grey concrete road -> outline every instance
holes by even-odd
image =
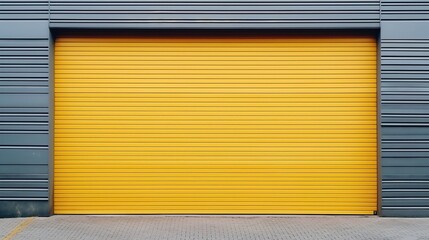
[[[36,239],[48,240],[53,239],[89,239],[93,240],[120,239],[165,240],[271,240],[294,239],[362,239],[366,240],[373,239],[429,239],[429,219],[363,217],[345,216],[84,216],[62,216],[43,218],[0,219],[0,239],[23,239],[27,240]]]

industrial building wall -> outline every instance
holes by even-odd
[[[131,29],[166,28],[184,28],[313,29],[381,29],[381,98],[382,180],[382,216],[429,216],[428,192],[429,186],[429,152],[428,140],[429,130],[428,121],[429,77],[429,0],[376,0],[336,1],[332,0],[298,1],[277,0],[267,1],[244,0],[228,1],[215,0],[211,1],[198,0],[182,1],[113,1],[50,0],[50,12],[47,0],[13,0],[0,2],[0,176],[0,216],[48,215],[50,211],[48,184],[50,154],[49,150],[49,114],[51,101],[49,95],[49,57],[50,45],[49,28],[113,28]]]
[[[429,1],[425,0],[415,1],[383,0],[382,5],[381,46],[381,75],[382,153],[382,216],[429,216],[429,104]]]
[[[50,12],[51,26],[56,28],[73,27],[83,28],[88,27],[104,28],[109,27],[134,28],[379,28],[379,0],[315,0],[311,1],[303,0],[272,0],[268,1],[260,0],[193,0],[185,1],[181,0],[133,1],[114,0],[104,1],[73,0],[69,1],[59,0],[51,0]]]
[[[32,21],[47,20],[48,18],[49,6],[48,8],[49,0],[2,0],[0,3],[0,20],[2,21],[11,20],[15,20],[19,21],[26,20]]]
[[[48,150],[49,142],[49,114],[49,57],[48,0],[35,0],[29,1],[15,0],[0,2],[0,217],[7,217],[35,215],[43,216],[49,214],[48,193],[48,166],[49,154]]]

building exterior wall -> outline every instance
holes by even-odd
[[[0,2],[0,204],[0,216],[13,216],[50,215],[52,207],[52,190],[49,186],[49,175],[52,171],[51,116],[52,67],[50,54],[53,50],[50,29],[159,29],[164,28],[175,29],[184,28],[207,29],[282,29],[286,30],[307,29],[327,29],[336,30],[359,29],[374,29],[380,31],[380,57],[381,127],[379,132],[381,140],[381,163],[380,174],[382,191],[380,205],[380,216],[429,216],[429,144],[428,108],[429,94],[429,0],[360,0],[352,1],[340,0],[298,1],[275,0],[267,2],[259,0],[215,1],[194,0],[190,1],[133,1],[33,0],[29,1],[13,0]]]
[[[49,0],[31,0],[27,1],[23,0],[3,0],[0,4],[0,21],[17,21],[28,20],[32,21],[47,20],[48,18],[48,13],[49,9],[48,4]]]
[[[277,0],[273,1],[251,0],[240,0],[236,1],[224,0],[208,1],[204,0],[178,1],[161,0],[153,1],[129,1],[125,2],[120,0],[106,1],[96,1],[76,0],[72,1],[50,0],[50,21],[51,27],[60,28],[74,27],[83,28],[104,28],[108,27],[125,28],[292,28],[379,28],[379,0],[367,0],[363,1],[357,0],[323,0],[307,1],[297,0],[293,1]]]
[[[429,117],[429,110],[428,106],[429,94],[429,1],[425,0],[412,1],[396,0],[381,0],[381,31],[380,40],[381,54],[380,58],[381,62],[381,132],[382,142],[381,146],[382,194],[382,216],[429,216],[429,154],[429,127],[428,123]]]
[[[36,215],[46,216],[49,212],[48,195],[49,127],[49,90],[48,86],[49,76],[49,31],[47,17],[47,1],[33,1],[35,3],[26,7],[18,4],[13,5],[11,0],[7,3],[1,2],[6,8],[1,7],[0,19],[0,216],[11,217],[15,216]]]
[[[403,21],[388,21],[382,23],[381,36],[381,81],[382,147],[382,194],[383,202],[382,211],[384,216],[429,216],[429,160],[429,129],[428,122],[429,104],[429,22]]]

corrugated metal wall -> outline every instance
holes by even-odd
[[[47,207],[48,193],[48,112],[49,100],[48,96],[49,62],[48,56],[49,46],[49,34],[47,21],[0,21],[0,201],[0,216],[15,216],[14,211],[21,211],[16,209],[25,202],[27,204],[31,201],[43,201]],[[41,214],[38,210],[27,211],[28,214]],[[9,203],[17,200],[21,201],[18,205]],[[40,207],[40,203],[35,204]]]
[[[131,1],[117,0],[94,1],[84,0],[51,0],[51,27],[69,27],[73,26],[86,27],[131,27],[176,28],[180,27],[189,28],[210,28],[214,27],[227,28],[274,28],[279,27],[312,28],[379,28],[379,0],[290,0],[272,0],[268,1],[256,0],[161,0],[154,1],[136,0]]]
[[[381,0],[382,10],[382,20],[385,21],[394,20],[392,21],[402,20],[400,21],[415,20],[421,21],[424,20],[429,20],[429,0]]]
[[[48,0],[2,0],[0,3],[0,20],[46,20],[48,17]]]
[[[392,22],[383,24],[381,39],[382,109],[382,139],[383,215],[388,216],[429,216],[429,104],[429,22]]]
[[[381,2],[382,58],[382,94],[383,182],[383,215],[424,215],[429,216],[429,207],[425,198],[429,198],[429,177],[427,173],[428,149],[426,136],[429,132],[425,122],[429,112],[424,102],[428,94],[429,68],[428,43],[429,37],[426,33],[429,28],[429,0],[363,0],[359,1],[309,0],[296,1],[278,0],[263,1],[241,0],[228,1],[224,0],[190,0],[185,2],[177,0],[140,1],[132,0],[51,0],[51,27],[124,28],[282,28],[286,29],[307,28],[323,29],[378,28],[380,23],[379,7]],[[0,156],[0,199],[22,198],[31,199],[37,196],[41,199],[47,199],[48,127],[48,67],[47,53],[49,33],[48,28],[48,0],[8,0],[0,2],[0,90],[1,105]],[[25,176],[38,175],[43,182],[33,183],[26,182]],[[0,215],[5,215],[2,210],[11,207],[2,201]],[[28,163],[38,165],[29,171]],[[32,192],[33,187],[40,190],[36,195]]]

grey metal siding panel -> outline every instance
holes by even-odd
[[[390,22],[382,22],[381,35],[381,70],[382,132],[382,215],[387,216],[429,216],[429,106],[429,31],[429,22],[401,21],[394,21]],[[410,8],[415,2],[428,5],[429,1],[411,1]],[[398,4],[402,1],[383,1]],[[406,7],[404,11],[409,11]]]
[[[410,20],[429,20],[429,4],[428,0],[381,0],[382,20],[387,21],[394,20],[392,21],[403,20],[405,21]]]
[[[382,208],[384,216],[429,216],[429,107],[429,23],[429,0],[381,0],[381,73],[382,171]],[[49,149],[49,109],[52,102],[49,98],[49,60],[48,56],[49,40],[48,21],[41,21],[49,18],[48,0],[6,0],[0,2],[0,170],[0,200],[15,199],[21,203],[2,201],[0,206],[4,207],[6,202],[19,206],[15,212],[22,211],[24,206],[35,205],[22,200],[46,200],[48,196],[47,189]],[[51,27],[74,28],[288,28],[333,28],[378,28],[380,23],[380,0],[375,0],[272,0],[268,1],[254,0],[158,0],[151,1],[136,0],[51,0]]]
[[[86,27],[99,28],[103,27],[124,28],[379,28],[379,0],[315,0],[309,1],[298,0],[294,1],[288,0],[272,0],[268,1],[254,0],[162,0],[151,1],[137,0],[132,1],[108,0],[97,1],[93,0],[50,0],[50,21],[52,27]]]
[[[49,36],[48,21],[0,21],[0,195],[1,205],[5,201],[17,200],[21,201],[28,200],[48,200],[48,148],[49,144],[48,133],[48,110],[49,104],[48,91],[49,72],[48,65],[48,56]],[[3,2],[0,6],[9,6],[5,9],[0,7],[0,15],[5,11],[17,12],[10,10],[12,6],[17,7],[25,12],[33,7],[33,4],[44,6],[47,13],[47,1],[12,1]]]
[[[2,0],[0,3],[0,20],[44,20],[48,19],[48,0]]]

